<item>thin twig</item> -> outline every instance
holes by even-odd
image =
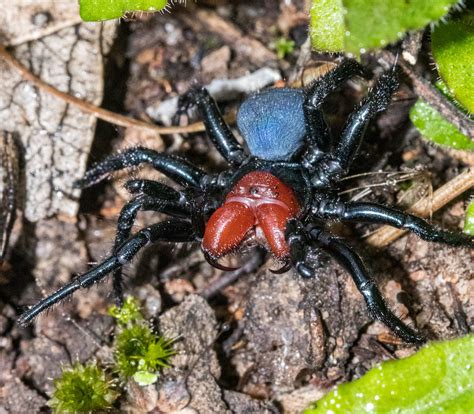
[[[471,139],[474,140],[474,123],[469,119],[467,115],[460,110],[440,92],[437,88],[424,78],[420,77],[415,73],[410,65],[406,63],[403,59],[399,59],[398,64],[409,78],[412,82],[413,88],[416,94],[428,103],[434,108],[447,120],[455,126],[458,130]],[[380,57],[390,65],[394,64],[396,60],[396,56],[392,53],[388,51],[383,51]]]
[[[115,125],[132,128],[151,131],[163,135],[179,133],[191,133],[205,131],[204,123],[200,122],[195,123],[185,126],[181,126],[163,127],[135,119],[104,109],[59,90],[45,82],[35,75],[2,46],[0,44],[0,58],[2,58],[12,67],[16,69],[23,78],[43,91],[47,92],[71,105],[75,106],[84,112],[89,113],[100,119]]]
[[[197,293],[206,299],[209,299],[243,275],[249,274],[259,268],[262,264],[264,259],[264,255],[261,250],[257,250],[247,262],[241,267],[231,272],[227,272],[213,282],[206,286]]]
[[[408,209],[407,211],[423,218],[429,217],[430,213],[435,212],[466,191],[474,187],[474,168],[469,168],[436,190],[431,197],[425,197],[421,199]],[[368,237],[367,241],[371,244],[377,247],[383,247],[388,245],[406,233],[406,230],[396,229],[389,226],[383,226]]]

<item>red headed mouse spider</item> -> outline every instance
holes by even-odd
[[[418,217],[376,203],[343,201],[338,195],[338,183],[347,173],[359,147],[369,121],[388,106],[391,96],[398,86],[393,71],[383,74],[361,104],[350,116],[338,140],[331,139],[321,108],[325,98],[350,76],[362,74],[362,69],[356,62],[347,60],[305,89],[280,88],[265,90],[248,97],[241,105],[237,118],[237,125],[247,148],[240,145],[223,119],[215,103],[204,88],[194,88],[180,99],[178,113],[182,113],[195,104],[202,117],[210,139],[229,165],[229,169],[217,174],[209,174],[182,158],[140,147],[109,157],[89,170],[79,184],[84,187],[96,183],[114,171],[147,163],[176,182],[182,189],[177,190],[158,182],[147,180],[129,180],[125,186],[135,197],[124,206],[120,214],[114,249],[110,257],[26,311],[19,319],[20,324],[26,325],[37,315],[77,290],[89,287],[113,271],[113,285],[118,305],[123,301],[121,268],[147,244],[160,241],[200,243],[206,259],[217,268],[229,270],[218,263],[219,258],[238,249],[246,243],[257,243],[265,247],[282,265],[281,272],[294,268],[302,277],[312,277],[315,272],[307,254],[313,249],[322,249],[334,257],[349,273],[366,301],[370,313],[406,342],[423,343],[423,337],[399,320],[388,308],[360,258],[346,242],[327,231],[324,225],[326,221],[360,222],[386,224],[411,231],[425,240],[474,247],[474,239],[468,235],[440,230]],[[138,210],[150,210],[168,214],[171,218],[130,235]]]

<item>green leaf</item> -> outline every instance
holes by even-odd
[[[466,209],[464,225],[464,232],[470,235],[474,235],[474,200],[472,200],[468,205],[467,209]]]
[[[156,382],[158,378],[158,374],[156,373],[151,373],[147,371],[138,371],[133,375],[133,379],[141,386],[145,386],[150,385]]]
[[[357,55],[368,50],[382,47],[403,37],[406,31],[421,29],[431,22],[437,21],[446,14],[452,5],[456,4],[458,0],[365,0],[313,0],[311,10],[310,33],[313,47],[318,50],[333,52],[347,52]]]
[[[344,8],[341,0],[313,0],[312,6],[310,12],[310,36],[313,47],[318,50],[333,52],[343,51],[345,43],[344,38],[346,29],[344,22]]]
[[[127,12],[136,11],[155,12],[163,9],[167,4],[167,0],[80,0],[80,16],[85,21],[99,21],[120,18]]]
[[[474,112],[474,14],[470,13],[457,20],[450,21],[446,24],[439,25],[432,33],[432,52],[438,67],[439,73],[447,85],[450,92],[458,102],[462,104],[470,113]]]
[[[410,111],[410,119],[424,138],[439,145],[448,147],[459,150],[465,150],[474,151],[474,141],[471,140],[463,134],[452,124],[443,117],[439,112],[424,101],[419,99]]]
[[[449,413],[457,414],[472,412],[474,405],[474,334],[457,340],[429,344],[416,354],[403,360],[386,362],[368,372],[365,376],[356,381],[342,385],[318,401],[316,407],[306,409],[305,414],[373,413],[396,414],[396,413],[411,414]]]

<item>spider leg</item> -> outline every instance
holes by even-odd
[[[182,191],[178,191],[169,186],[156,181],[143,179],[133,179],[125,182],[125,188],[132,194],[138,194],[149,199],[153,199],[159,209],[154,211],[159,211],[166,214],[179,217],[189,217],[190,213],[190,209],[186,195]]]
[[[309,231],[310,238],[318,245],[328,252],[348,271],[365,300],[368,308],[373,317],[381,321],[393,332],[406,342],[421,344],[426,340],[419,334],[406,325],[389,310],[379,290],[369,276],[364,264],[359,255],[352,250],[346,243],[324,231],[315,228]]]
[[[345,221],[364,222],[368,223],[385,224],[401,229],[404,229],[414,233],[421,238],[428,241],[443,243],[456,246],[467,246],[474,247],[474,237],[463,233],[446,231],[435,227],[421,218],[399,210],[374,203],[359,202],[357,203],[347,203],[327,204],[324,208],[323,213],[329,218],[338,218]]]
[[[205,210],[202,204],[202,198],[205,197],[205,191],[215,189],[222,192],[229,184],[218,178],[217,183],[212,181],[214,177],[211,175],[206,175],[200,183],[202,188],[204,188],[204,192],[197,198],[195,193],[192,196],[192,206],[189,205],[190,197],[182,191],[177,191],[168,186],[152,180],[130,180],[125,184],[125,188],[132,194],[136,194],[140,193],[163,200],[166,199],[172,201],[172,204],[167,205],[163,204],[161,212],[174,216],[191,218],[195,231],[196,236],[198,239],[203,237],[205,226]],[[218,204],[213,207],[214,210],[220,205]]]
[[[26,326],[39,314],[70,295],[77,290],[89,287],[103,279],[106,275],[130,261],[138,252],[142,248],[148,244],[159,241],[178,242],[187,242],[194,241],[194,234],[191,223],[184,220],[173,219],[153,225],[141,230],[121,246],[108,258],[103,262],[77,278],[48,297],[42,300],[21,315],[18,321],[20,325]]]
[[[310,144],[303,157],[311,166],[319,158],[321,153],[329,153],[332,149],[332,144],[329,129],[325,120],[321,107],[326,98],[347,79],[356,75],[364,76],[365,73],[363,67],[354,60],[345,60],[340,65],[312,83],[305,89],[305,99],[303,108],[305,116],[306,126]]]
[[[126,188],[133,193],[138,192],[142,193],[124,205],[119,215],[115,240],[113,251],[115,252],[130,236],[133,225],[136,219],[137,213],[141,210],[156,211],[168,214],[174,217],[190,217],[190,210],[184,195],[173,189],[161,183],[148,180],[131,180],[126,183]],[[123,302],[123,287],[122,268],[117,268],[113,274],[113,288],[117,306],[122,306]]]
[[[204,171],[181,158],[173,155],[165,154],[143,147],[136,147],[128,149],[121,153],[110,156],[87,171],[83,179],[77,181],[75,186],[82,187],[86,187],[94,184],[104,179],[106,175],[112,172],[144,163],[150,163],[152,167],[161,172],[176,182],[184,186],[199,186],[200,181],[206,174]]]
[[[369,93],[362,103],[359,109],[350,116],[342,133],[341,138],[334,152],[334,156],[340,168],[339,174],[347,172],[356,154],[364,136],[366,128],[370,120],[374,118],[376,114],[385,110],[389,103],[392,95],[398,87],[398,83],[392,70],[381,75],[374,87]]]
[[[215,147],[230,165],[238,167],[247,157],[245,151],[236,139],[229,127],[224,120],[220,112],[216,103],[205,88],[201,87],[196,87],[191,89],[188,93],[180,97],[178,104],[178,115],[185,112],[191,105],[196,105],[201,115],[208,134]]]
[[[307,248],[311,243],[302,223],[298,220],[293,220],[288,221],[285,233],[285,238],[288,244],[290,261],[300,276],[306,278],[310,278],[314,276],[314,270],[307,263]]]
[[[316,246],[322,248],[332,256],[348,271],[365,300],[369,310],[373,317],[381,321],[391,330],[405,341],[412,343],[420,343],[424,342],[424,338],[407,326],[390,311],[386,305],[382,295],[368,275],[361,258],[345,243],[330,234],[315,227],[307,231],[301,222],[297,220],[289,220],[286,230],[286,237],[290,250],[290,258],[296,269],[299,274],[304,277],[313,277],[314,271],[307,263],[307,246]]]

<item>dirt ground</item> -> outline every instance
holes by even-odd
[[[257,251],[246,252],[243,260],[236,255],[230,259],[245,266],[229,275],[206,264],[198,246],[160,244],[148,247],[126,269],[126,292],[140,299],[148,315],[165,335],[180,336],[177,355],[157,383],[142,389],[131,381],[117,405],[117,411],[141,412],[224,413],[299,412],[335,384],[357,378],[380,361],[404,357],[417,350],[394,337],[383,324],[371,320],[363,300],[346,271],[319,251],[313,254],[318,276],[306,281],[292,271],[277,275],[269,271],[277,265]],[[51,133],[43,137],[24,119],[37,116],[50,103],[43,101],[37,111],[29,110],[26,84],[18,79],[7,106],[0,109],[0,120],[16,119],[13,126],[23,147],[28,142],[22,174],[27,177],[6,260],[0,269],[0,413],[49,412],[46,403],[53,389],[52,380],[60,375],[61,367],[75,361],[108,360],[115,326],[106,309],[113,303],[110,280],[79,293],[22,329],[14,322],[23,310],[106,256],[112,247],[118,213],[129,197],[122,185],[129,176],[167,180],[148,168],[116,175],[112,180],[67,197],[62,191],[89,166],[109,153],[138,144],[170,153],[179,153],[211,172],[227,167],[204,133],[159,135],[152,131],[114,126],[83,114],[52,100],[50,111],[61,111]],[[175,7],[171,13],[136,16],[97,33],[71,18],[70,26],[12,45],[11,52],[38,75],[50,76],[34,61],[37,51],[44,60],[48,50],[53,51],[58,30],[70,31],[79,37],[69,43],[71,54],[63,57],[59,48],[53,54],[67,63],[82,40],[88,41],[90,61],[79,70],[69,67],[65,72],[72,79],[87,73],[94,77],[64,84],[64,89],[81,97],[112,111],[169,127],[178,96],[195,84],[209,85],[223,112],[234,115],[245,93],[250,93],[254,84],[258,88],[302,80],[302,72],[318,75],[314,68],[333,62],[337,57],[308,52],[305,45],[308,24],[305,1],[241,1],[209,0]],[[333,231],[345,236],[363,256],[391,309],[406,322],[431,339],[453,338],[471,332],[474,320],[473,285],[474,251],[425,242],[410,234],[383,248],[372,247],[364,238],[374,227],[333,225]],[[423,142],[408,120],[408,111],[416,98],[409,80],[400,72],[401,86],[388,110],[372,122],[352,173],[388,171],[396,173],[390,181],[376,174],[345,181],[340,191],[358,188],[344,197],[363,195],[365,199],[405,207],[451,179],[467,166],[462,159]],[[367,81],[350,81],[329,99],[325,108],[334,136],[338,135],[348,115],[367,92]],[[431,220],[446,229],[461,230],[467,194],[437,212]],[[274,45],[281,36],[294,41],[294,51],[284,58],[278,58]],[[432,78],[425,44],[414,71],[421,77]],[[142,213],[137,220],[136,229],[165,218],[158,214]],[[376,76],[382,69],[377,57],[366,56],[362,61]],[[45,144],[55,139],[61,142],[41,156]],[[397,172],[408,172],[411,180],[397,183]],[[103,68],[95,76],[88,65]],[[30,184],[44,173],[42,182]]]

